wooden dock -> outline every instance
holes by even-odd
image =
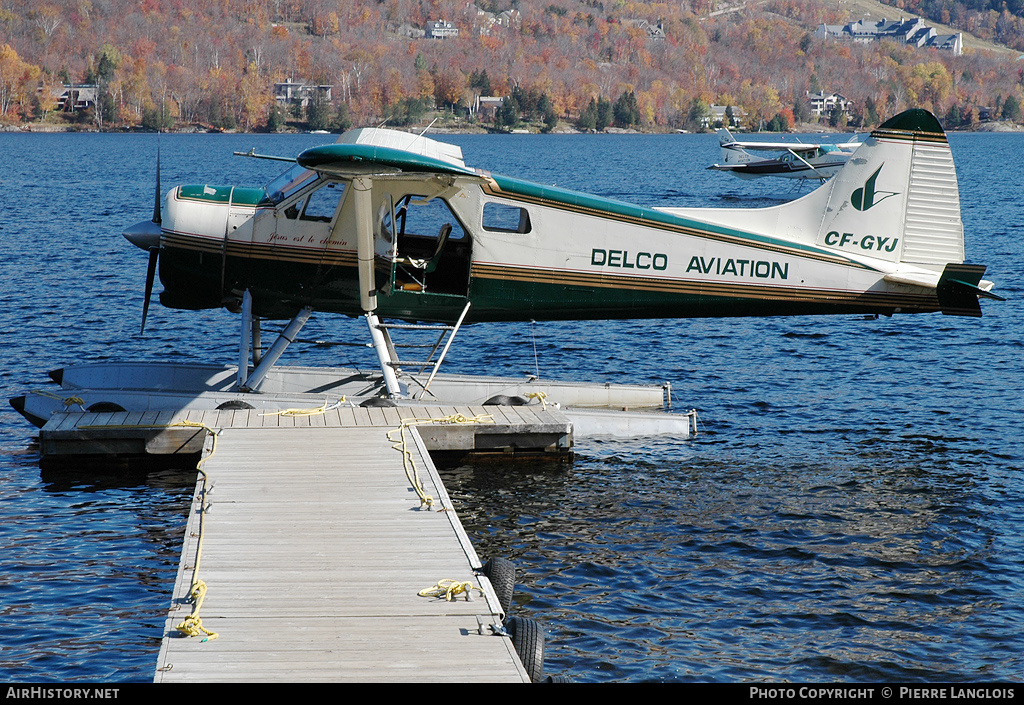
[[[410,452],[426,494],[435,502],[425,509],[403,470],[402,455],[387,436],[388,426],[308,427],[223,430],[213,456],[203,465],[213,489],[209,494],[198,575],[208,590],[199,614],[204,627],[219,634],[215,640],[178,636],[177,627],[194,608],[186,601],[192,584],[199,539],[199,503],[193,507],[156,676],[156,682],[452,681],[456,682],[529,681],[509,639],[491,634],[489,625],[499,622],[501,609],[491,590],[471,601],[421,597],[418,592],[448,578],[482,587],[484,579],[473,571],[482,565],[468,540],[423,446],[414,431],[407,433]]]
[[[512,639],[499,633],[505,614],[428,455],[430,447],[452,450],[503,450],[522,442],[571,447],[571,425],[555,410],[519,407],[340,407],[321,413],[284,414],[242,410],[55,415],[41,432],[41,443],[49,453],[106,453],[130,447],[168,453],[205,450],[155,674],[155,682],[530,682],[531,665],[520,659]],[[443,581],[470,582],[472,600],[420,595]],[[178,627],[196,616],[202,628],[189,637]],[[205,585],[199,605],[193,598],[199,584]]]
[[[536,453],[571,458],[573,440],[572,425],[565,415],[553,407],[525,406],[419,406],[393,407],[340,406],[320,413],[305,409],[296,414],[282,413],[264,409],[113,412],[63,412],[54,414],[40,431],[41,455],[44,463],[66,457],[97,456],[101,457],[194,454],[202,450],[206,427],[222,429],[321,428],[346,428],[366,426],[397,428],[404,420],[420,418],[435,420],[456,417],[484,420],[473,424],[457,423],[432,424],[421,429],[427,450],[457,453]]]

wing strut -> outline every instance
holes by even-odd
[[[352,179],[354,195],[356,230],[358,273],[360,304],[365,313],[372,313],[376,308],[375,252],[374,243],[372,198],[372,178],[365,176]]]

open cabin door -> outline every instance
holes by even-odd
[[[408,193],[396,196],[387,192],[379,202],[375,226],[375,256],[377,267],[379,288],[388,294],[407,293],[430,297],[439,296],[466,299],[468,295],[472,245],[470,236],[444,198]]]

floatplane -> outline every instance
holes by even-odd
[[[176,186],[161,199],[158,180],[154,217],[127,230],[124,237],[150,254],[142,327],[157,271],[164,288],[158,299],[165,307],[190,310],[224,308],[241,314],[238,366],[191,371],[153,366],[64,369],[58,376],[66,389],[111,388],[110,378],[140,375],[141,381],[118,385],[144,392],[147,405],[160,393],[184,388],[211,393],[213,404],[232,397],[252,402],[269,389],[282,394],[300,387],[275,375],[274,364],[314,311],[364,318],[381,371],[373,380],[352,374],[359,390],[312,371],[303,389],[339,391],[389,400],[458,398],[471,404],[497,392],[522,398],[539,389],[538,380],[495,381],[471,392],[436,373],[459,327],[472,322],[941,312],[949,315],[981,316],[979,298],[995,298],[983,265],[966,263],[958,187],[951,151],[939,122],[927,111],[910,109],[874,130],[830,181],[791,203],[756,209],[646,207],[502,176],[465,165],[461,148],[423,136],[379,128],[351,129],[332,144],[304,150],[283,174],[262,188],[201,185]],[[442,331],[427,360],[410,363],[400,360],[392,332],[434,326]],[[276,341],[265,351],[260,343],[260,320],[288,320]],[[644,402],[619,396],[609,403],[643,407]],[[576,404],[598,406],[603,401],[576,396]],[[422,376],[414,383],[407,373],[413,366]],[[48,415],[44,408],[33,413],[39,422]]]
[[[817,179],[823,182],[838,172],[848,161],[862,143],[852,139],[845,143],[817,143],[750,141],[737,141],[727,129],[721,128],[718,133],[722,163],[712,165],[707,169],[728,172],[742,179],[749,179],[767,176],[774,176],[793,179]],[[771,152],[779,155],[768,159],[755,155],[750,152]]]

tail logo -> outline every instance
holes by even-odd
[[[898,192],[875,191],[875,182],[882,168],[883,164],[868,178],[863,187],[855,189],[851,195],[851,202],[854,208],[860,211],[866,211],[887,198],[897,195]]]

